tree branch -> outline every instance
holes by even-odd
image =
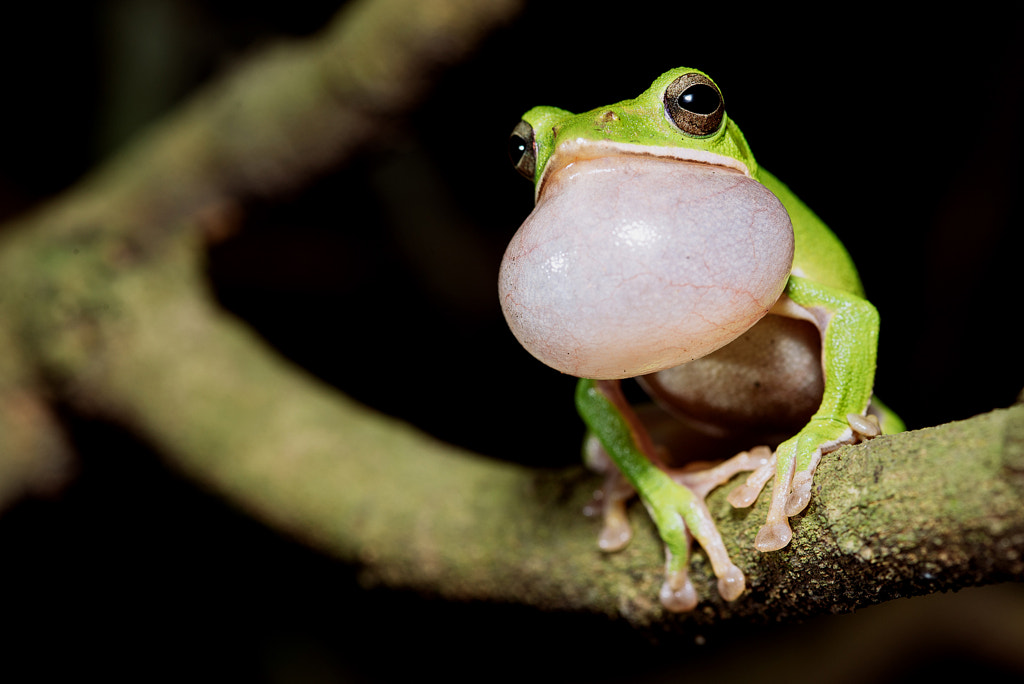
[[[129,263],[161,258],[164,242],[182,232],[199,231],[213,239],[235,229],[240,205],[250,197],[285,193],[336,165],[388,128],[424,94],[434,74],[462,58],[486,34],[518,13],[520,0],[479,3],[468,0],[365,0],[348,4],[319,35],[304,41],[282,42],[239,63],[232,72],[210,84],[71,189],[33,213],[3,226],[0,314],[0,420],[0,508],[27,492],[52,490],[69,477],[73,457],[48,403],[63,400],[64,384],[82,372],[89,343],[75,335],[88,327],[88,319],[108,307],[106,280]],[[65,266],[86,266],[76,255],[89,244],[97,248],[94,273],[61,273]],[[193,258],[201,264],[206,252],[197,241]]]
[[[636,538],[624,552],[606,556],[596,550],[597,523],[579,514],[596,481],[579,468],[546,472],[504,464],[438,442],[408,426],[356,404],[276,355],[245,325],[216,307],[203,279],[204,233],[228,216],[231,203],[254,193],[276,192],[341,158],[376,126],[381,112],[395,113],[423,88],[425,74],[466,47],[515,4],[491,14],[477,6],[499,3],[396,1],[358,4],[312,43],[271,51],[205,93],[80,187],[7,232],[0,246],[0,351],[0,399],[4,404],[0,463],[36,482],[68,453],[48,407],[53,401],[115,422],[141,435],[178,468],[266,523],[360,567],[367,582],[407,587],[455,599],[482,599],[623,616],[636,625],[689,625],[738,617],[766,619],[850,609],[890,598],[1016,578],[1024,571],[1024,406],[941,427],[882,438],[826,456],[816,475],[817,490],[808,511],[795,520],[795,541],[784,551],[763,555],[752,550],[753,537],[767,510],[767,496],[748,511],[731,510],[719,490],[708,501],[737,564],[747,573],[749,591],[731,605],[717,599],[703,554],[696,554],[694,576],[703,606],[687,617],[666,616],[657,599],[662,557],[652,527],[639,507],[633,509]]]

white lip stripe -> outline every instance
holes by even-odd
[[[643,145],[632,143],[621,143],[610,141],[595,141],[584,138],[574,138],[560,143],[546,164],[541,180],[537,185],[537,191],[541,188],[549,175],[580,159],[590,159],[616,155],[649,156],[676,159],[680,161],[695,163],[705,163],[738,171],[749,178],[752,174],[744,163],[738,160],[711,152],[680,147]]]

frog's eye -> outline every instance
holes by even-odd
[[[533,182],[536,166],[536,148],[533,127],[525,121],[520,121],[514,129],[509,139],[508,150],[509,157],[517,171],[527,179]]]
[[[682,132],[695,136],[704,136],[712,134],[717,131],[724,117],[724,102],[720,91],[710,79],[700,73],[689,73],[681,76],[671,83],[666,90],[663,101],[667,115]]]

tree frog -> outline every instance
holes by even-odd
[[[688,573],[691,536],[706,550],[724,600],[736,600],[745,589],[745,574],[732,562],[703,498],[741,471],[751,474],[727,496],[733,507],[749,507],[774,476],[769,513],[753,544],[763,553],[784,548],[793,537],[788,519],[804,510],[811,496],[813,474],[822,455],[846,444],[904,428],[896,415],[873,397],[879,315],[866,299],[856,269],[839,239],[789,189],[756,162],[739,128],[726,114],[720,89],[706,74],[688,67],[667,71],[637,98],[577,114],[549,106],[528,110],[511,135],[510,155],[518,172],[535,183],[535,208],[510,241],[499,271],[499,292],[503,313],[515,337],[537,360],[579,379],[574,400],[588,431],[585,452],[590,463],[609,475],[594,504],[605,518],[598,545],[609,552],[623,547],[631,537],[624,502],[636,492],[654,520],[665,547],[665,580],[659,598],[669,611],[691,610],[698,601]],[[634,409],[619,382],[634,377],[656,403]],[[709,455],[732,456],[716,465],[693,462]]]

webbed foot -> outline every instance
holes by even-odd
[[[728,602],[737,599],[745,590],[745,578],[742,572],[731,560],[704,501],[708,494],[738,473],[762,468],[773,463],[771,449],[761,446],[709,467],[705,464],[693,464],[685,469],[665,469],[672,481],[659,488],[645,502],[664,542],[666,559],[665,578],[659,596],[666,609],[675,612],[691,611],[697,604],[697,594],[688,576],[689,557],[692,539],[696,538],[707,554],[718,579],[717,584],[720,595]],[[605,475],[605,481],[585,510],[588,515],[602,515],[603,525],[598,542],[601,549],[608,552],[620,550],[630,541],[632,535],[624,504],[636,492],[607,456],[597,440],[590,438],[585,445],[585,460],[592,469]]]
[[[794,536],[788,520],[805,509],[811,498],[814,473],[823,453],[831,452],[842,445],[868,440],[882,434],[878,418],[873,415],[848,414],[845,424],[828,420],[814,420],[794,437],[782,443],[770,459],[750,474],[745,483],[731,492],[727,500],[735,507],[748,507],[755,501],[769,479],[776,477],[766,523],[759,529],[754,545],[761,552],[778,550],[788,545]]]
[[[691,539],[696,539],[707,555],[718,581],[718,590],[723,599],[730,601],[736,600],[745,590],[745,578],[742,572],[731,560],[702,496],[683,485],[662,488],[651,500],[645,502],[664,542],[666,559],[665,580],[659,595],[664,607],[673,612],[690,611],[696,604],[696,594],[688,577],[689,556]]]

